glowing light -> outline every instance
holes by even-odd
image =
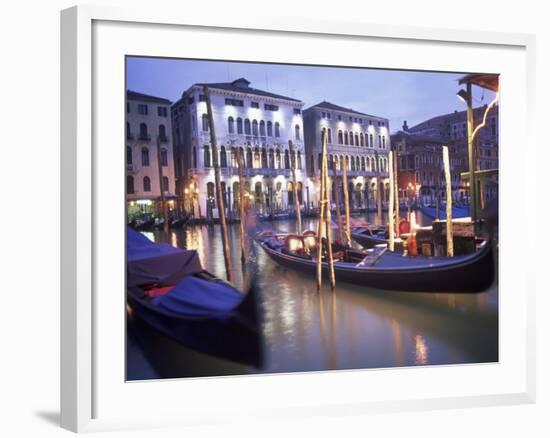
[[[428,347],[426,343],[424,338],[420,335],[415,335],[415,363],[418,365],[424,365],[428,363],[428,353],[429,355]]]

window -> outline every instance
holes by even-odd
[[[161,152],[160,156],[161,166],[166,167],[168,166],[168,153],[167,149],[162,149]]]
[[[310,168],[311,172],[314,172],[315,171],[314,160],[313,154],[311,154],[310,157]]]
[[[241,118],[239,118],[241,117],[237,118],[237,133],[239,134],[243,134],[243,122]]]
[[[146,192],[151,192],[151,181],[149,177],[147,176],[146,175],[143,179],[143,191]]]
[[[251,102],[250,106],[253,108],[259,108],[259,103],[257,102]]]
[[[349,135],[349,143],[352,147],[354,144],[354,136],[352,132],[350,132]]]
[[[365,159],[364,157],[361,157],[361,170],[364,171],[366,170]]]
[[[143,147],[141,151],[141,161],[142,166],[149,166],[149,152],[147,148],[145,147]]]
[[[346,145],[350,144],[348,142],[348,134],[346,131],[344,134],[344,144]]]
[[[266,131],[265,122],[262,120],[259,125],[260,129],[260,135],[261,137],[265,137],[266,135]]]
[[[138,114],[143,115],[148,115],[148,108],[147,104],[138,104]]]
[[[159,106],[157,108],[157,112],[159,117],[167,117],[167,107],[163,107]]]
[[[165,125],[161,124],[159,127],[158,134],[160,138],[160,140],[166,142],[167,140],[166,132],[166,128]]]
[[[380,148],[382,144],[381,136],[379,134],[378,139],[378,147]]]
[[[269,121],[267,123],[267,136],[272,137],[273,135],[272,123],[273,122]]]
[[[280,137],[280,127],[279,122],[275,122],[275,137],[278,138]]]
[[[132,152],[132,148],[129,146],[127,146],[126,157],[127,164],[131,165],[133,162]]]
[[[281,158],[279,149],[277,149],[275,155],[275,168],[281,168]]]
[[[141,123],[140,126],[140,140],[149,140],[147,125],[145,123]]]
[[[204,148],[204,167],[207,168],[211,167],[210,149],[208,145],[205,145]]]
[[[258,124],[257,120],[253,120],[252,125],[252,133],[254,137],[257,137],[259,133],[258,130]]]
[[[301,114],[301,109],[298,108],[294,108],[293,111],[293,113],[297,115]]]
[[[187,101],[189,105],[192,105],[194,102],[194,97],[192,96],[190,96]]]
[[[343,144],[343,133],[340,129],[338,132],[338,144]]]
[[[244,129],[245,135],[251,135],[251,126],[250,121],[249,119],[245,119],[244,124]]]
[[[203,94],[199,94],[199,102],[206,102],[206,96]]]
[[[349,116],[349,121],[352,122],[353,122],[353,117],[351,116]]]
[[[290,161],[289,152],[290,151],[286,150],[284,152],[284,163],[285,169],[290,169]]]
[[[369,135],[370,141],[370,147],[373,148],[374,146],[373,138],[373,134],[371,134]]]
[[[273,148],[269,150],[268,161],[268,167],[271,168],[275,168],[275,160]]]
[[[324,112],[321,113],[321,118],[325,119],[326,117],[326,113]]]
[[[328,134],[327,142],[331,144],[332,144],[332,132],[331,128],[328,128],[327,134]]]
[[[386,140],[385,136],[382,136],[382,145],[383,149],[386,149],[386,143],[385,139]]]
[[[301,153],[299,150],[297,153],[297,168],[301,170],[302,168],[302,162]]]
[[[342,116],[340,115],[338,115],[338,121],[341,121],[342,120]]]
[[[162,191],[166,193],[167,192],[169,192],[169,179],[167,176],[163,176],[162,179]]]
[[[127,139],[131,139],[133,138],[131,132],[130,124],[128,121],[126,124],[126,135]]]
[[[327,113],[327,119],[330,120],[331,118],[331,113]]]
[[[225,100],[225,104],[231,106],[235,106],[242,107],[244,106],[244,102],[243,100],[227,98]]]
[[[220,151],[220,167],[222,168],[226,168],[227,166],[227,155],[225,146],[221,146]]]
[[[299,125],[295,125],[295,138],[296,140],[300,140],[300,127]]]
[[[355,133],[355,146],[359,146],[359,137],[357,133]]]
[[[251,147],[247,148],[246,157],[246,167],[248,168],[252,168],[253,166],[253,157]]]
[[[127,194],[133,194],[134,192],[134,180],[133,176],[129,175],[128,174],[126,184],[126,188]]]
[[[268,104],[264,104],[264,109],[268,111],[278,111],[279,107],[276,105]]]
[[[234,121],[233,117],[230,116],[228,119],[228,133],[233,134],[234,132]]]
[[[262,168],[266,168],[268,167],[267,158],[267,152],[266,148],[263,148],[261,154],[261,166]]]
[[[364,137],[363,133],[361,133],[360,136],[360,146],[365,146]]]
[[[202,117],[202,131],[204,132],[208,132],[209,130],[208,118],[207,114],[203,114]]]

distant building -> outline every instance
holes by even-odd
[[[218,153],[218,162],[220,166],[222,190],[230,212],[238,209],[239,198],[238,151],[242,152],[244,158],[245,192],[258,211],[265,212],[280,209],[294,208],[291,168],[293,161],[288,141],[292,142],[295,161],[298,195],[300,204],[304,203],[303,190],[305,175],[302,111],[303,101],[250,87],[250,82],[243,77],[232,82],[201,84],[193,84],[172,107],[173,134],[175,138],[177,186],[178,195],[184,199],[185,208],[197,215],[208,216],[216,208],[212,150],[203,85],[209,86]]]
[[[391,147],[388,119],[378,116],[370,115],[324,101],[304,110],[305,147],[307,158],[308,186],[319,187],[323,130],[327,129],[327,147],[329,171],[329,180],[332,181],[334,167],[337,175],[341,176],[344,163],[348,163],[347,173],[349,184],[350,201],[352,208],[364,208],[368,206],[374,207],[376,196],[376,176],[380,178],[380,187],[382,198],[387,202],[388,194],[388,153]],[[315,202],[319,202],[319,192],[315,191]],[[344,198],[340,197],[342,203]]]
[[[429,145],[433,147],[444,144],[449,146],[452,173],[453,189],[453,196],[457,199],[464,199],[469,193],[468,181],[460,178],[460,172],[468,172],[467,119],[466,111],[455,112],[434,117],[414,126],[409,128],[405,122],[402,130],[392,136],[392,142],[397,144],[408,145],[407,153],[421,153],[422,147]],[[485,125],[477,134],[474,143],[474,162],[475,170],[481,170],[498,169],[498,150],[499,140],[498,119],[499,109],[497,105],[489,111]],[[498,193],[496,181],[487,179],[482,186],[484,201],[496,197]],[[420,188],[422,198],[432,198],[435,194],[435,185],[424,180],[420,183],[425,189]],[[486,106],[474,108],[474,127],[482,122]],[[428,171],[421,160],[415,169],[417,180],[422,179],[422,171]],[[400,190],[407,189],[400,185]],[[398,154],[401,153],[397,147]]]
[[[128,206],[128,212],[130,216],[141,213],[158,213],[158,207],[161,194],[161,185],[170,208],[175,208],[174,200],[175,187],[174,160],[172,144],[169,134],[171,130],[171,121],[169,115],[171,103],[169,100],[128,90],[126,94],[126,162],[127,168],[126,187]],[[162,173],[162,184],[160,178],[159,165],[160,158]]]

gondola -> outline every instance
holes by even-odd
[[[386,228],[378,226],[366,225],[368,226],[361,226],[352,228],[350,234],[352,239],[361,245],[365,248],[372,248],[377,245],[386,243],[388,237]]]
[[[220,358],[258,367],[261,365],[262,345],[255,287],[244,294],[229,284],[217,278],[203,269],[196,251],[179,249],[166,244],[154,243],[132,229],[127,230],[127,302],[132,312],[150,326],[186,346],[201,352]]]
[[[484,239],[475,253],[452,257],[405,256],[380,247],[364,251],[333,245],[335,280],[372,288],[401,291],[434,292],[479,292],[488,289],[494,279],[494,267],[491,243]],[[309,274],[315,280],[316,264],[315,258],[316,244],[311,242],[311,234],[309,237],[310,243],[306,245],[306,237],[302,238],[300,247],[300,236],[263,231],[256,235],[256,241],[269,257],[283,266]],[[322,268],[324,275],[328,276],[328,265],[323,256]],[[298,244],[290,242],[297,237]],[[298,249],[291,249],[292,245]]]
[[[181,228],[185,226],[189,220],[189,217],[180,217],[182,218],[177,218],[172,220],[170,223],[170,227],[173,228]]]
[[[452,218],[464,218],[469,217],[470,214],[468,206],[452,206]],[[437,219],[437,210],[435,205],[428,205],[426,206],[422,206],[421,210],[424,215],[432,219]],[[439,210],[439,219],[443,220],[446,219],[446,207],[444,203],[441,203]]]
[[[133,227],[135,230],[142,231],[147,231],[152,229],[155,222],[154,218],[150,218],[152,219],[138,220],[134,221],[134,223]]]

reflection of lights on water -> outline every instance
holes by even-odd
[[[172,232],[171,235],[171,245],[175,247],[178,247],[177,236],[176,232]]]
[[[416,335],[415,338],[415,364],[420,365],[424,365],[428,363],[428,347],[426,343],[424,338],[420,335]]]

